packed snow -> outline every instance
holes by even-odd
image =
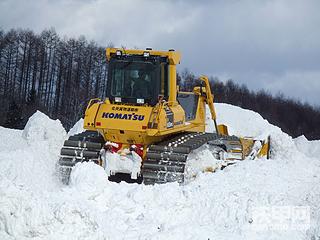
[[[270,124],[257,113],[226,104],[215,104],[219,122],[228,125],[231,134],[261,138],[271,135],[272,159],[245,160],[221,170],[211,173],[207,172],[198,174],[195,179],[182,186],[176,183],[151,186],[109,182],[103,168],[92,163],[77,164],[72,172],[70,185],[66,186],[59,182],[55,170],[60,148],[68,135],[58,120],[52,120],[40,112],[36,112],[29,120],[23,131],[0,127],[0,136],[2,140],[0,147],[0,239],[221,239],[320,239],[320,141],[309,141],[302,136],[294,140],[279,128]],[[199,168],[213,158],[207,147],[203,146],[193,153],[193,157],[199,160]],[[81,119],[69,133],[71,135],[83,131]],[[267,216],[267,222],[262,222],[258,214],[264,211]],[[298,226],[296,221],[292,226],[293,218],[304,224]],[[286,226],[284,220],[292,224],[286,228],[276,228]],[[209,121],[207,129],[213,126]]]

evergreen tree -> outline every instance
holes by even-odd
[[[22,111],[21,106],[18,105],[15,100],[12,100],[10,103],[6,116],[6,121],[4,126],[8,128],[12,128],[21,129],[24,127],[24,123],[22,121]]]

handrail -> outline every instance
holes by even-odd
[[[97,102],[101,102],[101,99],[99,98],[93,98],[92,100],[91,98],[87,106],[86,110],[90,108],[93,104]]]

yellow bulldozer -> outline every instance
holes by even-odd
[[[107,95],[104,100],[98,98],[90,100],[85,112],[84,123],[85,132],[70,137],[65,141],[58,164],[60,169],[63,182],[67,183],[73,166],[79,162],[92,161],[104,167],[110,179],[118,174],[124,174],[134,181],[138,179],[145,184],[175,182],[184,183],[185,169],[189,153],[205,144],[212,146],[216,158],[228,161],[242,160],[248,158],[269,157],[270,147],[270,138],[263,140],[233,136],[229,136],[227,126],[217,124],[215,110],[209,80],[205,75],[200,77],[198,86],[194,87],[193,92],[182,92],[177,85],[177,77],[176,67],[180,62],[180,53],[174,50],[164,51],[157,51],[147,48],[146,50],[111,48],[106,48],[106,55],[108,63]],[[206,133],[206,105],[208,105],[215,128],[215,133]]]

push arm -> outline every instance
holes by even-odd
[[[216,114],[213,101],[214,100],[213,95],[211,92],[210,84],[207,76],[202,76],[201,75],[200,80],[204,82],[206,91],[206,100],[210,110],[212,119],[213,119],[215,127],[217,133],[220,134],[219,131],[216,120]]]

